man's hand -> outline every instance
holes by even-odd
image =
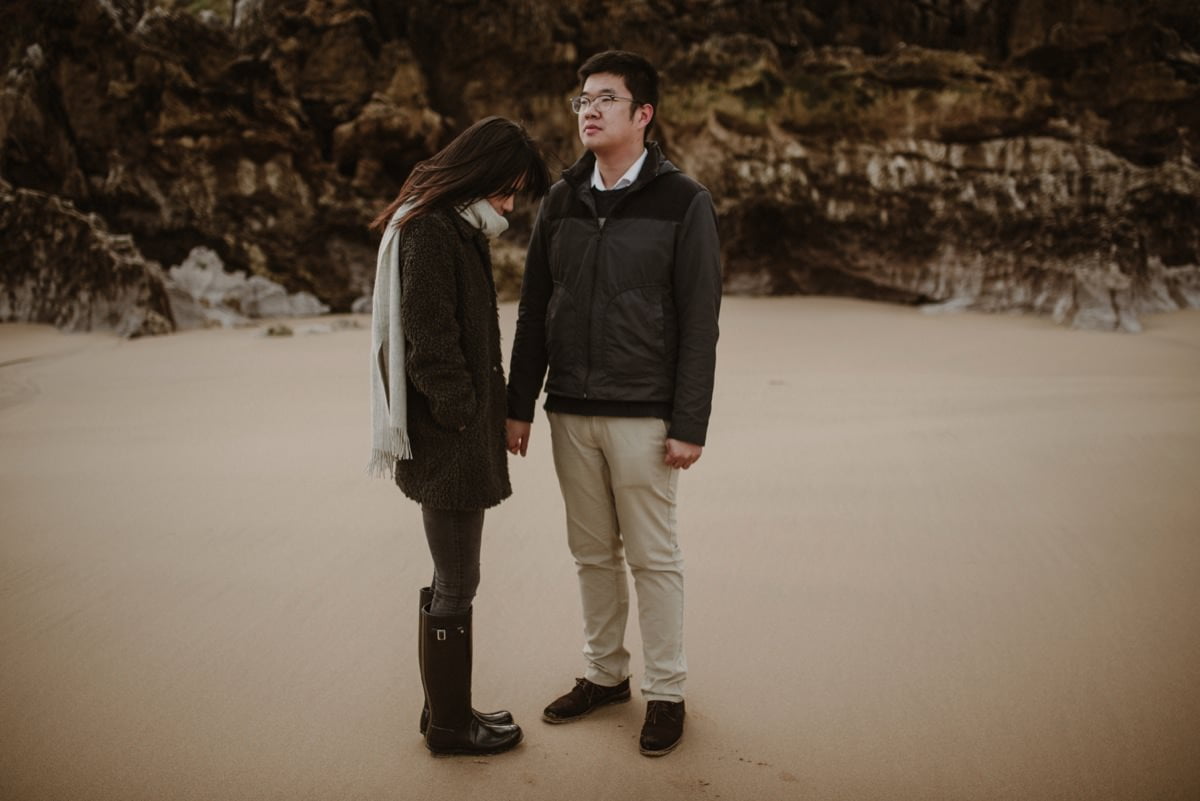
[[[526,456],[531,430],[531,423],[524,421],[508,418],[506,422],[506,432],[507,448],[509,452],[515,455]]]
[[[703,450],[703,446],[668,438],[666,440],[665,464],[673,468],[687,469],[693,464],[700,459]]]

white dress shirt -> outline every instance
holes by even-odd
[[[621,189],[632,184],[636,179],[641,169],[648,154],[647,150],[644,148],[642,154],[621,177],[611,189],[612,190]],[[598,160],[594,165],[591,184],[594,189],[601,191],[610,191],[610,188],[605,187],[601,175]]]

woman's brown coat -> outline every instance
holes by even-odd
[[[498,309],[488,243],[485,236],[452,211],[434,211],[407,223],[400,236],[401,314],[406,347],[408,429],[413,459],[396,461],[395,481],[407,496],[428,508],[461,510],[493,507],[511,494],[505,437],[506,389],[501,355]]]

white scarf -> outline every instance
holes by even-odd
[[[497,237],[508,228],[508,220],[497,212],[486,199],[481,199],[459,210],[459,214],[469,223],[483,233],[489,240]]]
[[[396,223],[406,215],[414,204],[408,201],[398,209],[389,221],[383,233],[377,256],[377,270],[372,303],[371,394],[372,441],[368,474],[376,477],[391,478],[396,460],[412,458],[407,425],[405,346],[401,317],[400,244]],[[507,229],[508,223],[484,198],[458,210],[460,216],[490,239],[497,237]]]

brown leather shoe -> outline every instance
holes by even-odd
[[[575,686],[571,691],[552,702],[543,712],[543,720],[553,724],[570,722],[584,717],[600,706],[630,701],[630,689],[628,677],[616,686],[608,687],[596,684],[584,678],[577,678]]]
[[[644,755],[652,757],[662,756],[672,751],[681,741],[684,726],[685,706],[683,701],[675,702],[653,700],[648,702],[645,720],[640,737],[640,752]]]

